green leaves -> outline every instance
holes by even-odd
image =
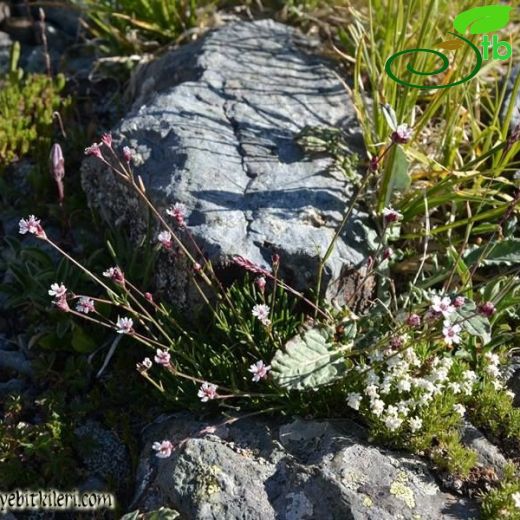
[[[277,352],[271,363],[274,378],[280,386],[293,390],[315,389],[321,386],[331,383],[344,373],[345,365],[340,352],[334,349],[325,330],[312,329],[307,331],[301,336],[297,336],[288,341],[284,349]]]
[[[466,264],[471,265],[479,262],[480,265],[504,265],[509,266],[517,264],[520,264],[520,239],[512,238],[495,242],[492,246],[486,245],[473,250],[465,258]]]
[[[463,329],[473,336],[480,337],[485,345],[491,341],[491,328],[489,320],[478,312],[476,305],[473,301],[468,300],[464,305],[456,310],[453,317],[452,322],[460,324]]]
[[[509,14],[512,7],[504,5],[492,5],[473,8],[462,12],[455,19],[453,24],[455,29],[463,35],[469,27],[470,34],[478,34],[494,32],[499,30],[506,26],[509,22]]]
[[[386,166],[381,188],[379,199],[379,209],[381,212],[383,208],[388,205],[394,193],[406,191],[410,186],[411,182],[411,178],[408,172],[408,160],[401,146],[395,144],[390,152]]]

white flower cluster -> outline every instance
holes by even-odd
[[[368,358],[369,365],[363,364],[357,368],[363,375],[363,389],[347,395],[347,404],[356,411],[362,407],[373,416],[381,420],[390,431],[395,431],[401,427],[407,427],[413,432],[422,429],[421,408],[426,406],[438,395],[442,393],[460,394],[466,396],[471,395],[478,377],[474,371],[467,370],[457,375],[452,372],[453,360],[451,356],[436,357],[427,364],[423,364],[412,348],[407,348],[399,352],[390,349],[373,354]],[[463,405],[456,405],[453,410],[463,416],[466,410]]]

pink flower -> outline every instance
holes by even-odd
[[[117,322],[116,325],[116,332],[120,334],[131,334],[133,331],[133,321],[131,318],[127,318],[127,317],[122,318],[118,316]]]
[[[104,272],[103,271],[103,276],[109,278],[116,283],[123,286],[125,283],[125,278],[123,272],[121,271],[119,267],[115,266],[108,269]]]
[[[455,310],[455,308],[452,304],[450,298],[446,296],[442,298],[439,296],[434,296],[431,300],[432,306],[431,304],[431,309],[437,313],[442,314],[444,318],[448,318]]]
[[[478,309],[480,313],[481,314],[486,317],[491,317],[496,311],[495,305],[492,302],[488,301],[481,304]]]
[[[389,247],[385,249],[383,253],[383,260],[390,259],[393,257],[394,253],[393,249],[390,247]]]
[[[126,163],[130,163],[133,159],[134,155],[134,150],[133,150],[127,146],[123,147],[123,157]]]
[[[95,306],[94,301],[90,298],[85,296],[81,296],[78,301],[76,305],[76,311],[80,312],[81,313],[88,314],[95,311]]]
[[[459,344],[461,340],[459,333],[462,331],[461,326],[457,324],[451,324],[445,320],[443,328],[443,334],[446,344],[451,345],[454,343]]]
[[[246,270],[257,274],[269,276],[269,271],[255,264],[251,261],[241,256],[233,256],[233,262]]]
[[[158,240],[162,245],[165,249],[171,249],[172,247],[172,236],[170,232],[168,231],[163,231],[159,233],[157,238]]]
[[[102,136],[102,141],[108,148],[112,148],[112,137],[111,133],[104,133]]]
[[[262,294],[264,292],[266,284],[266,280],[265,277],[261,276],[257,278],[256,277],[255,283],[258,288]]]
[[[251,365],[248,370],[250,372],[253,374],[252,381],[254,382],[258,382],[263,379],[267,378],[268,373],[272,366],[266,366],[262,360],[260,360],[255,363]]]
[[[407,320],[407,324],[412,327],[419,327],[421,324],[421,319],[419,315],[417,314],[412,314],[408,316]]]
[[[465,298],[462,296],[458,296],[454,298],[453,303],[453,304],[455,308],[459,308],[463,306],[465,303]]]
[[[214,399],[217,397],[217,386],[210,383],[206,382],[201,385],[197,395],[203,403]]]
[[[22,218],[19,222],[19,233],[23,235],[27,233],[33,234],[40,238],[46,238],[46,235],[41,225],[40,224],[40,220],[36,219],[35,215],[30,215],[27,220]]]
[[[202,265],[197,262],[195,262],[193,266],[193,268],[194,272],[198,273],[199,272],[202,270]]]
[[[64,158],[61,146],[56,143],[52,146],[51,150],[49,160],[50,158],[50,170],[53,177],[56,183],[58,190],[58,198],[59,202],[63,202],[64,198],[64,190],[63,179],[65,175]]]
[[[392,142],[400,144],[405,144],[409,142],[411,138],[413,133],[412,128],[406,124],[402,124],[397,126],[396,130],[392,134]]]
[[[61,298],[62,296],[66,295],[67,291],[67,289],[64,285],[64,284],[53,283],[50,288],[48,292],[49,295],[57,298]]]
[[[174,450],[173,444],[168,440],[164,440],[160,442],[153,442],[152,449],[157,452],[156,455],[159,458],[169,458]]]
[[[270,309],[268,305],[262,304],[258,304],[253,307],[252,311],[252,315],[256,317],[261,321],[263,325],[268,326],[271,322],[269,318]]]
[[[69,312],[70,308],[67,301],[66,295],[64,295],[55,299],[53,303],[60,311],[65,312]]]
[[[153,295],[149,292],[145,292],[144,296],[147,301],[151,303],[154,303]]]
[[[85,148],[85,152],[84,150],[85,155],[90,156],[94,156],[99,158],[103,158],[103,157],[100,145],[101,144],[95,143],[89,147]]]
[[[185,221],[187,210],[186,206],[181,203],[175,203],[172,207],[165,211],[167,214],[175,219],[178,225],[182,227],[185,225]]]
[[[276,253],[274,254],[273,254],[271,259],[273,267],[278,267],[280,263],[280,255]]]
[[[390,208],[384,208],[383,212],[383,216],[386,223],[394,223],[402,219],[403,215],[397,211],[389,207]]]
[[[171,357],[169,353],[160,349],[156,349],[156,356],[155,354],[154,361],[158,364],[167,367],[170,365],[170,361]]]
[[[378,170],[379,166],[379,157],[377,156],[375,156],[371,158],[369,162],[369,169],[374,172]]]

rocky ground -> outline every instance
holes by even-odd
[[[301,289],[314,281],[319,253],[323,254],[354,187],[335,170],[328,158],[307,158],[294,140],[306,126],[345,127],[351,137],[351,151],[363,155],[352,104],[332,66],[317,55],[313,45],[294,30],[270,21],[233,23],[139,68],[131,83],[132,107],[113,131],[118,143],[131,145],[139,153],[138,171],[159,203],[182,202],[193,208],[188,227],[224,272],[232,255],[243,255],[263,265],[273,252],[284,252],[286,275]],[[371,446],[362,427],[349,421],[317,421],[294,418],[248,418],[226,423],[224,418],[201,419],[184,413],[160,418],[142,430],[141,447],[132,500],[125,510],[145,512],[168,508],[169,518],[204,519],[405,519],[478,518],[476,501],[463,495],[456,483],[431,471],[423,459]],[[127,480],[133,469],[126,445],[100,423],[91,419],[76,430],[78,443],[89,442],[92,448],[82,458],[91,475],[81,486],[100,490],[109,481]],[[84,93],[100,87],[92,79],[94,54],[71,53],[82,27],[77,13],[46,8],[46,28],[53,68],[65,67],[72,83]],[[342,299],[346,292],[355,292],[356,266],[366,253],[367,235],[362,223],[365,213],[360,207],[328,261],[324,289],[330,298]],[[44,71],[43,47],[34,26],[38,13],[24,11],[24,4],[0,2],[0,70],[6,70],[9,46],[14,39],[23,43],[23,66],[30,71]],[[0,398],[16,392],[32,393],[32,351],[6,320],[0,317]],[[83,166],[83,185],[90,203],[108,220],[129,221],[137,230],[143,218],[139,206],[113,187],[100,169],[87,162]],[[479,453],[480,466],[500,475],[506,462],[502,452],[469,423],[465,430],[465,442]],[[158,283],[173,287],[174,296],[189,301],[181,266],[163,265]],[[150,444],[170,438],[177,446],[171,459],[157,459]],[[0,214],[4,230],[12,226],[12,215],[4,209]],[[511,384],[520,399],[518,377],[514,376]]]

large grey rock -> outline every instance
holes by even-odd
[[[420,518],[424,520],[465,519],[478,517],[474,503],[442,492],[422,461],[416,458],[370,446],[366,441],[363,430],[349,421],[336,422],[300,421],[287,422],[245,419],[226,426],[201,422],[184,413],[149,427],[144,434],[145,445],[137,473],[137,492],[131,508],[146,511],[167,507],[177,510],[183,519],[268,519],[287,520],[322,519],[387,520]],[[158,459],[151,448],[152,442],[170,439],[177,447],[169,459]],[[209,426],[216,427],[214,433],[203,432]]]
[[[308,158],[294,140],[304,127],[328,126],[343,129],[354,151],[361,142],[352,102],[344,85],[328,63],[316,55],[310,42],[293,29],[269,20],[232,23],[141,68],[133,84],[134,103],[131,111],[115,130],[118,143],[129,145],[138,151],[138,171],[155,203],[162,207],[181,201],[191,210],[188,228],[219,270],[224,270],[234,255],[241,255],[260,265],[268,265],[273,251],[281,254],[283,276],[299,289],[308,289],[316,280],[319,257],[325,254],[352,195],[352,187],[341,174],[332,168],[330,159],[322,157]],[[144,217],[147,213],[96,159],[87,159],[83,166],[82,182],[90,204],[116,225],[125,225],[137,234],[144,229]],[[364,259],[364,232],[356,220],[360,215],[355,211],[326,264],[323,286],[329,298],[336,297],[341,301],[348,277]],[[160,282],[176,294],[179,304],[187,295],[185,269],[180,262],[160,269]]]

